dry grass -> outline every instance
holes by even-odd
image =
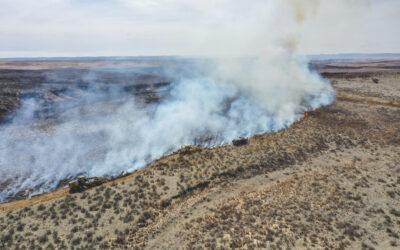
[[[400,113],[397,105],[390,105],[391,101],[375,94],[372,101],[364,101],[364,93],[359,93],[355,90],[339,96],[337,102],[329,107],[308,113],[307,117],[289,128],[273,134],[259,135],[251,138],[248,144],[238,147],[230,145],[209,149],[189,147],[162,158],[143,169],[132,174],[78,194],[68,194],[68,190],[63,189],[28,199],[0,205],[0,249],[63,249],[68,247],[76,249],[161,248],[268,248],[272,249],[291,248],[396,248],[400,243],[399,236],[400,216],[400,172],[398,168],[400,153]],[[340,94],[343,90],[340,86],[352,87],[352,80],[339,77],[335,85]],[[373,84],[368,77],[365,81],[365,88]],[[385,82],[385,74],[379,76],[381,82]],[[400,80],[396,85],[400,90]]]

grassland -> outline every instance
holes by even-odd
[[[237,147],[230,145],[213,148],[186,147],[171,155],[167,156],[132,174],[78,194],[69,194],[65,188],[27,200],[14,201],[0,205],[0,249],[111,249],[201,249],[205,248],[220,249],[232,248],[251,249],[259,248],[282,249],[398,249],[400,245],[400,72],[397,68],[398,62],[375,63],[346,62],[341,64],[318,63],[318,71],[331,80],[337,92],[337,100],[330,106],[309,113],[300,121],[289,128],[276,133],[260,135],[250,138],[249,144]]]

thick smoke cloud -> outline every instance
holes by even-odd
[[[212,146],[228,143],[235,138],[276,131],[289,126],[302,117],[303,112],[327,105],[333,101],[334,93],[330,84],[308,70],[306,60],[296,56],[300,27],[318,11],[318,7],[303,10],[303,3],[307,5],[317,1],[287,1],[254,2],[255,6],[243,11],[243,15],[238,18],[231,13],[226,14],[217,9],[208,24],[225,31],[209,40],[218,41],[222,35],[234,40],[229,46],[220,45],[226,56],[214,59],[198,60],[171,70],[168,66],[163,73],[172,79],[171,85],[166,89],[160,102],[145,106],[133,96],[116,87],[102,88],[97,82],[95,74],[86,76],[92,83],[89,89],[71,89],[80,92],[79,99],[73,102],[71,107],[62,106],[53,108],[59,118],[57,122],[45,128],[35,123],[35,114],[46,107],[40,100],[33,98],[25,99],[20,110],[15,114],[12,122],[0,127],[0,180],[7,180],[1,184],[5,189],[0,192],[0,201],[25,190],[40,192],[54,188],[63,179],[81,174],[90,176],[115,175],[142,167],[148,163],[187,144],[198,144],[202,146]],[[263,29],[255,29],[261,22]],[[217,26],[215,20],[222,20]]]
[[[0,200],[28,190],[34,194],[53,189],[61,180],[82,174],[89,176],[111,176],[135,170],[166,154],[174,151],[185,145],[215,146],[227,143],[238,137],[276,131],[289,126],[295,121],[301,118],[304,111],[311,110],[330,103],[333,98],[333,92],[329,84],[310,72],[298,62],[275,62],[278,64],[264,64],[266,73],[252,72],[261,64],[255,59],[249,59],[246,63],[238,62],[236,66],[246,64],[248,68],[240,68],[248,76],[241,76],[241,71],[234,75],[221,70],[211,70],[208,62],[206,66],[200,65],[173,72],[174,82],[163,91],[163,97],[160,102],[146,105],[133,96],[117,86],[105,89],[99,88],[95,77],[89,76],[93,87],[86,90],[72,88],[71,91],[81,91],[79,100],[72,102],[70,107],[63,106],[55,107],[51,110],[57,114],[58,120],[48,125],[43,125],[35,118],[35,114],[47,107],[39,99],[29,98],[25,100],[11,122],[0,127],[0,173],[3,189],[0,193]],[[196,74],[177,73],[198,70]],[[73,96],[67,92],[64,96]]]

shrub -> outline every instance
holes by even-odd
[[[39,243],[43,244],[47,242],[48,241],[48,237],[47,234],[44,234],[38,238]]]
[[[38,211],[42,211],[45,210],[46,207],[44,206],[46,205],[40,204],[37,208]]]
[[[78,237],[78,238],[73,239],[71,243],[73,244],[71,245],[78,246],[76,245],[80,245],[81,241],[81,238]]]

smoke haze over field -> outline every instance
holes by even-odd
[[[116,175],[142,167],[165,154],[176,150],[185,145],[192,144],[211,146],[223,144],[241,136],[250,136],[255,134],[276,131],[290,125],[301,117],[304,111],[311,110],[330,103],[333,98],[333,92],[329,84],[307,70],[304,64],[283,58],[274,66],[267,61],[250,60],[245,63],[241,61],[228,65],[225,69],[211,70],[209,64],[185,64],[183,69],[173,70],[172,84],[166,88],[160,102],[144,105],[133,96],[118,86],[101,85],[94,72],[82,77],[91,83],[89,89],[82,89],[73,85],[61,95],[76,99],[51,108],[52,112],[57,114],[57,121],[45,129],[38,125],[34,115],[50,107],[39,98],[26,98],[11,122],[0,127],[0,172],[1,180],[0,201],[19,193],[28,190],[35,193],[52,189],[62,180],[82,174],[90,176]],[[240,65],[241,71],[247,71],[245,76],[240,71],[232,75],[232,70]],[[269,69],[264,73],[258,71],[262,65]]]
[[[191,63],[178,63],[179,67],[165,66],[161,72],[172,81],[160,101],[149,105],[141,105],[136,96],[126,93],[118,86],[100,85],[94,71],[84,77],[90,84],[86,90],[71,85],[70,92],[81,94],[72,102],[80,108],[65,109],[67,104],[53,107],[59,119],[50,129],[31,128],[27,131],[37,112],[48,108],[40,98],[26,98],[10,123],[0,127],[0,180],[6,180],[5,187],[0,193],[0,201],[28,189],[38,192],[52,189],[63,179],[81,174],[92,176],[103,175],[115,175],[142,167],[148,163],[187,144],[211,146],[229,142],[234,138],[279,130],[288,126],[302,117],[303,112],[330,104],[335,97],[331,85],[309,70],[306,62],[296,54],[324,49],[328,52],[339,50],[357,51],[364,46],[359,42],[365,42],[365,49],[392,51],[398,50],[397,12],[392,11],[400,6],[397,1],[326,1],[322,0],[230,1],[226,0],[212,1],[138,1],[118,0],[93,2],[80,0],[8,1],[0,0],[3,7],[0,11],[0,56],[57,55],[102,55],[169,54],[214,56],[212,60],[195,60]],[[376,34],[371,34],[363,25],[376,25]],[[380,34],[383,20],[390,35]],[[332,22],[339,24],[340,32]],[[343,42],[343,34],[349,41]],[[113,69],[122,72],[129,69]]]

